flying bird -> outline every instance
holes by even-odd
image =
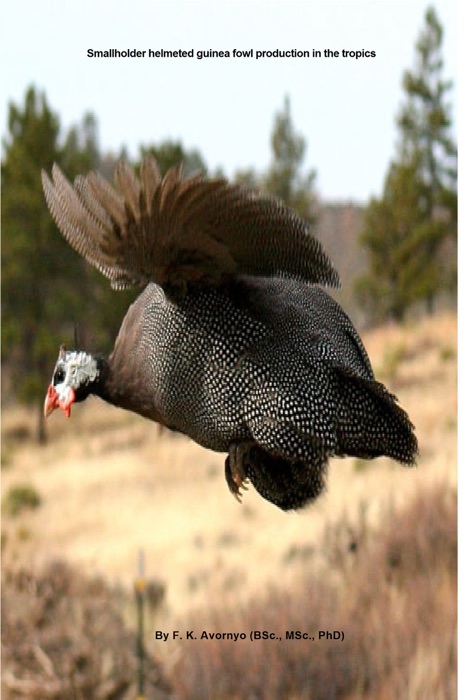
[[[139,179],[129,164],[120,161],[115,171],[115,188],[96,172],[77,177],[72,186],[55,164],[51,176],[42,174],[45,197],[54,221],[69,244],[108,279],[115,290],[139,286],[143,291],[127,311],[110,356],[61,347],[44,404],[45,415],[60,407],[69,417],[72,405],[92,395],[184,434],[206,448],[226,454],[225,475],[229,489],[239,501],[249,481],[262,497],[284,510],[298,509],[313,501],[324,489],[329,458],[349,456],[370,459],[385,455],[407,465],[414,464],[418,448],[414,427],[394,396],[376,380],[364,345],[347,314],[321,287],[339,287],[339,276],[307,222],[279,200],[221,179],[208,180],[200,174],[184,178],[181,167],[172,167],[162,178],[155,160],[148,156],[142,161]]]

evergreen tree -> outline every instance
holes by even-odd
[[[66,173],[82,173],[92,168],[94,169],[101,166],[101,159],[99,151],[98,138],[98,125],[96,117],[91,113],[86,113],[78,126],[72,126],[69,130],[66,136],[64,145],[61,152],[61,165]]]
[[[89,154],[76,150],[70,139],[63,149],[59,144],[60,122],[49,106],[45,96],[31,87],[27,91],[23,107],[10,104],[8,119],[8,136],[4,143],[5,156],[2,165],[2,359],[9,370],[15,392],[19,398],[36,404],[39,416],[38,429],[39,440],[45,440],[45,428],[42,416],[42,405],[52,363],[65,332],[70,337],[74,317],[83,303],[84,287],[87,279],[83,264],[57,231],[46,206],[41,183],[41,169],[51,170],[53,162],[62,164],[65,159],[69,171],[86,163],[91,164]]]
[[[390,168],[386,180],[382,199],[372,199],[364,215],[364,226],[361,240],[367,251],[371,263],[369,273],[356,282],[356,291],[358,300],[368,311],[371,317],[376,319],[382,316],[401,322],[410,303],[415,300],[414,287],[414,266],[417,259],[417,253],[414,249],[415,238],[413,232],[420,224],[419,220],[418,201],[421,191],[414,166],[393,163]]]
[[[145,155],[151,154],[156,160],[162,175],[166,173],[169,168],[176,165],[183,164],[184,175],[188,176],[200,171],[206,171],[206,166],[200,153],[196,150],[186,151],[181,143],[169,140],[165,140],[158,145],[154,145],[140,148],[140,159],[143,159]]]
[[[435,296],[443,288],[449,286],[450,280],[446,269],[434,260],[440,255],[444,241],[451,236],[456,238],[457,200],[457,183],[456,148],[451,136],[451,107],[446,97],[452,88],[452,82],[442,79],[443,63],[442,50],[443,30],[434,9],[430,7],[425,14],[425,26],[417,42],[417,57],[415,69],[404,73],[403,84],[407,97],[406,103],[402,106],[398,119],[401,136],[400,150],[402,163],[416,163],[421,193],[419,204],[421,222],[413,230],[413,248],[418,255],[419,269],[413,277],[415,286],[413,297],[426,300],[428,311],[432,310]]]
[[[433,8],[428,8],[425,17],[425,26],[416,44],[416,65],[413,71],[406,71],[402,80],[407,99],[400,109],[397,121],[400,134],[397,158],[390,166],[386,179],[382,201],[373,200],[370,204],[362,239],[369,255],[369,273],[358,282],[358,296],[375,313],[402,318],[406,310],[415,302],[424,301],[431,312],[437,293],[453,285],[454,265],[448,267],[445,253],[447,241],[456,236],[456,215],[457,205],[456,182],[456,149],[450,134],[452,123],[447,95],[452,84],[442,78],[443,65],[442,48],[443,31]]]
[[[247,188],[254,189],[264,189],[262,183],[262,178],[258,174],[253,168],[248,168],[246,169],[237,170],[234,176],[234,180],[238,183],[242,185]]]
[[[273,161],[263,180],[263,186],[267,191],[283,200],[287,205],[293,208],[305,219],[313,223],[316,219],[316,198],[314,193],[315,171],[303,174],[301,170],[306,150],[306,143],[304,138],[295,131],[291,115],[290,100],[286,96],[283,109],[275,117],[271,139],[271,144],[273,155]],[[252,172],[249,176],[252,180]]]
[[[317,218],[317,198],[314,188],[316,175],[315,171],[310,171],[305,174],[301,172],[306,150],[306,143],[304,138],[296,132],[292,121],[290,101],[286,95],[283,108],[275,116],[270,140],[272,153],[272,162],[266,172],[260,173],[251,168],[236,171],[235,181],[249,188],[262,190],[279,198],[296,211],[306,220],[313,224]]]

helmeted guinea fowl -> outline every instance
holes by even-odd
[[[97,173],[78,177],[72,187],[56,165],[51,179],[43,172],[44,193],[53,218],[69,244],[109,279],[116,290],[139,284],[145,288],[127,312],[110,357],[61,348],[45,403],[46,416],[59,406],[68,416],[72,405],[91,394],[185,434],[204,447],[226,453],[225,476],[230,489],[237,498],[248,479],[263,497],[285,510],[299,508],[316,498],[324,487],[328,458],[336,456],[371,458],[386,455],[408,465],[414,464],[418,444],[409,418],[385,387],[376,381],[365,349],[347,314],[317,284],[339,286],[339,277],[307,224],[280,201],[219,179],[209,181],[198,175],[183,179],[181,167],[171,168],[162,179],[154,159],[147,157],[142,161],[140,180],[124,161],[115,168],[116,190]]]

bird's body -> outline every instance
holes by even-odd
[[[236,272],[222,270],[216,281],[190,284],[170,279],[163,285],[150,281],[126,314],[110,358],[95,358],[90,378],[77,382],[67,407],[93,393],[118,406],[131,410],[189,436],[202,446],[220,452],[227,452],[226,479],[235,496],[247,478],[266,499],[285,509],[297,508],[314,499],[322,491],[328,457],[349,455],[370,458],[384,454],[411,465],[418,447],[408,417],[381,383],[375,381],[367,353],[350,320],[338,304],[303,273],[294,271],[309,262],[293,259],[294,273],[273,272],[256,261],[254,275],[245,264]],[[49,204],[63,232],[72,224],[76,230],[85,231],[97,223],[111,221],[89,196],[82,196],[93,215],[69,208],[59,178],[54,192],[46,187]],[[333,274],[319,248],[310,254],[310,269],[333,281]],[[130,219],[136,220],[149,189],[139,189]],[[70,358],[63,352],[57,364],[61,375],[55,385],[62,387]],[[263,258],[281,257],[264,238]],[[99,267],[109,264],[107,251],[91,263]],[[124,267],[120,263],[113,279],[121,280]],[[48,407],[63,405],[58,398],[48,399]],[[115,237],[118,214],[112,224]],[[83,242],[70,241],[79,250]]]
[[[287,421],[291,412],[296,421],[302,415],[302,422],[298,428],[323,439],[329,450],[333,449],[332,441],[326,438],[332,413],[319,409],[320,402],[331,401],[331,380],[333,368],[353,367],[356,375],[373,379],[368,358],[350,321],[338,305],[321,289],[288,280],[246,279],[219,289],[199,290],[185,297],[180,304],[172,302],[157,285],[150,283],[128,311],[108,367],[127,365],[125,375],[132,384],[138,376],[138,412],[187,435],[203,446],[216,451],[227,452],[231,443],[250,438],[256,404],[262,406],[262,418],[277,422],[283,409]],[[301,315],[302,323],[296,317],[298,292],[302,308],[309,306],[308,316]],[[130,384],[124,393],[121,388],[116,393],[117,400],[122,394],[135,395]],[[341,335],[347,335],[347,343],[339,342]]]

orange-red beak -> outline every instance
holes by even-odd
[[[75,400],[75,393],[72,387],[69,388],[65,400],[61,399],[58,393],[53,385],[49,385],[44,404],[44,416],[47,418],[55,409],[60,408],[62,409],[67,417],[70,417],[71,411],[71,407]]]
[[[46,396],[44,404],[44,416],[47,418],[59,405],[58,403],[59,399],[58,394],[53,386],[49,385]]]

